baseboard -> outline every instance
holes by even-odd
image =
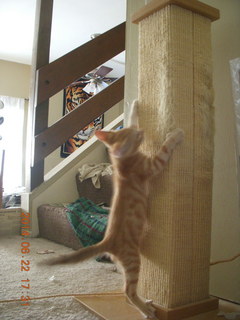
[[[208,299],[193,303],[170,309],[166,309],[159,307],[157,307],[157,315],[159,319],[166,320],[177,320],[186,319],[201,314],[216,310],[218,310],[218,299],[214,298],[210,298]]]

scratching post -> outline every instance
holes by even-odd
[[[144,297],[153,300],[158,306],[158,316],[160,320],[199,319],[216,319],[217,299],[209,299],[209,278],[212,190],[213,144],[213,103],[211,45],[211,22],[219,18],[219,11],[196,0],[153,0],[134,15],[133,22],[139,23],[139,73],[138,91],[140,127],[145,130],[145,141],[142,148],[145,153],[151,156],[155,155],[168,132],[177,127],[183,128],[185,135],[185,142],[176,149],[167,168],[160,177],[154,179],[151,183],[149,215],[149,227],[145,235],[141,250],[142,254],[142,263],[138,291]],[[110,320],[128,319],[141,320],[142,316],[132,307],[126,304],[124,295],[116,293],[80,296],[75,298],[103,319]],[[199,313],[207,313],[200,318]]]
[[[175,151],[168,167],[161,177],[153,180],[150,195],[150,206],[149,213],[150,225],[142,246],[142,266],[140,275],[139,294],[159,304],[165,311],[165,319],[170,319],[167,314],[180,307],[197,304],[203,306],[202,311],[207,311],[216,308],[217,304],[209,299],[209,278],[212,190],[213,142],[213,100],[212,77],[211,44],[211,22],[219,17],[219,11],[196,0],[154,0],[147,5],[134,15],[133,22],[139,23],[139,117],[140,127],[145,130],[145,142],[143,146],[143,151],[152,157],[158,151],[167,133],[177,127],[183,128],[185,135],[185,142]],[[182,319],[176,314],[174,319]]]

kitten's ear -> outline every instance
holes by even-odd
[[[96,130],[95,134],[100,141],[105,142],[107,141],[109,133],[106,131],[99,131],[101,130],[97,131]]]
[[[130,115],[129,113],[128,127],[130,127],[139,128],[138,117],[138,100],[134,100],[131,106]]]

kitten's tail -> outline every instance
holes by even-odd
[[[72,253],[60,256],[55,258],[51,258],[46,260],[41,261],[38,265],[51,265],[64,264],[80,262],[88,259],[94,256],[96,256],[107,251],[107,246],[105,242],[105,240],[94,245],[88,247],[82,248],[79,250]]]

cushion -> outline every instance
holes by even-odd
[[[76,175],[76,180],[77,188],[79,195],[79,197],[83,197],[89,199],[95,203],[96,204],[104,203],[107,204],[105,205],[110,207],[113,190],[112,175],[108,175],[102,176],[100,178],[100,185],[101,185],[100,189],[95,188],[93,184],[91,179],[87,179],[81,182],[79,178],[79,174]]]
[[[74,249],[78,249],[82,247],[82,245],[80,241],[74,232],[71,225],[68,220],[66,213],[67,208],[60,206],[55,206],[45,204],[47,205],[41,205],[38,209],[39,236],[43,238],[47,239]]]

